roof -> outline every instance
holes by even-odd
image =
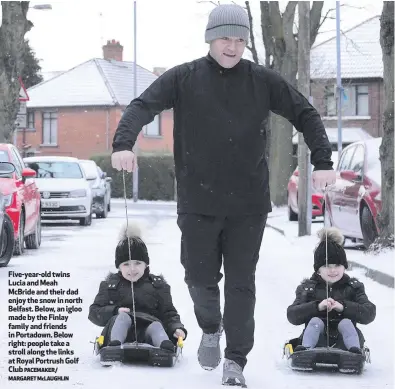
[[[365,140],[361,140],[352,144],[349,145],[343,149],[343,151],[357,145],[362,145],[366,146],[366,148],[377,155],[377,159],[379,159],[379,149],[381,145],[382,141],[382,137],[376,137],[378,138],[374,138]]]
[[[384,138],[380,137],[379,137],[363,141],[365,145],[370,148],[371,147],[377,149],[381,146],[382,140]]]
[[[80,159],[79,160],[79,161],[81,164],[86,166],[91,165],[97,167],[97,166],[96,162],[92,160]]]
[[[349,128],[345,127],[346,128],[342,128],[342,143],[350,143],[367,140],[373,138],[368,132],[361,128],[352,128],[354,127]],[[328,136],[330,143],[337,143],[338,139],[338,128],[326,128],[326,132]]]
[[[46,72],[41,72],[41,76],[43,77],[43,81],[47,81],[52,78],[61,74],[65,72],[63,71],[50,71]]]
[[[78,162],[78,159],[74,157],[56,156],[37,156],[33,157],[27,157],[22,159],[26,162],[31,162],[50,161],[54,161],[73,162]]]
[[[77,66],[67,71],[61,73],[28,89],[30,99],[27,103],[27,108],[56,107],[95,106],[127,106],[134,97],[134,75],[133,62],[124,62],[112,60],[96,59],[92,59]],[[155,74],[137,65],[137,95],[139,95],[154,81],[158,78]]]
[[[340,42],[341,50],[341,78],[383,78],[382,50],[380,43],[380,16],[375,16],[341,34]],[[311,51],[311,60],[310,65],[311,75],[311,79],[335,79],[337,75],[337,46],[336,36],[313,47]]]
[[[368,132],[361,128],[352,127],[346,128],[348,127],[342,127],[342,144],[348,143],[352,143],[362,141],[369,140],[373,138]],[[338,142],[338,128],[325,128],[330,143],[335,144]],[[293,134],[293,144],[298,144],[298,133],[296,129],[294,129]]]
[[[12,144],[8,143],[0,143],[0,149],[3,150],[8,149],[13,146]]]

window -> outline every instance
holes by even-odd
[[[10,162],[9,160],[9,156],[7,151],[5,150],[0,150],[0,162]]]
[[[11,161],[15,166],[17,178],[20,179],[22,178],[22,171],[24,167],[21,163],[15,150],[13,149],[11,149],[12,161]]]
[[[26,163],[28,167],[36,171],[37,175],[37,178],[62,178],[79,179],[83,178],[83,174],[80,167],[78,163],[72,162],[51,162],[30,162]]]
[[[157,115],[152,122],[145,126],[144,127],[143,132],[145,136],[150,137],[157,137],[161,136],[160,125],[160,115]]]
[[[356,96],[357,94],[356,102],[356,115],[359,116],[368,116],[369,114],[369,97],[368,86],[366,85],[358,85],[360,86],[356,86]]]
[[[369,93],[367,85],[351,85],[349,86],[345,86],[342,101],[342,116],[369,116]],[[337,116],[337,102],[336,97],[333,91],[333,86],[327,87],[325,92],[326,108],[326,116]]]
[[[14,153],[22,168],[23,169],[25,168],[25,164],[23,158],[22,158],[20,153],[17,148],[13,147],[12,149]]]
[[[337,169],[337,171],[341,171],[348,170],[349,168],[350,162],[355,149],[356,148],[352,147],[343,152],[339,163]]]
[[[351,162],[350,169],[359,174],[362,175],[363,168],[364,164],[364,147],[362,146],[357,146]]]
[[[97,165],[92,161],[80,161],[81,166],[85,173],[85,176],[88,177],[93,177],[88,180],[90,181],[96,181],[100,179],[99,175],[98,174]]]
[[[42,140],[44,145],[52,145],[56,146],[57,144],[58,121],[58,117],[57,112],[44,112],[43,115],[43,140]]]
[[[27,128],[32,129],[36,128],[35,127],[35,112],[33,111],[28,111],[27,114]]]
[[[326,116],[336,116],[336,98],[334,93],[333,92],[333,86],[332,88],[327,86],[325,89],[326,110]]]

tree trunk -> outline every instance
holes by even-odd
[[[287,189],[288,181],[291,175],[294,164],[292,139],[293,127],[291,123],[279,115],[271,113],[271,129],[269,166],[270,174],[270,193],[272,201],[275,206],[287,205]],[[290,76],[285,79],[295,86],[296,82],[297,68],[297,62],[294,58],[283,61],[281,68],[280,74],[286,75]]]
[[[385,247],[394,246],[394,2],[390,1],[384,1],[381,22],[380,41],[382,49],[382,54],[384,69],[384,102],[383,139],[380,148],[381,171],[382,183],[381,193],[382,201],[382,209],[378,219],[380,234],[378,243]]]
[[[262,39],[265,47],[266,57],[266,66],[276,71],[292,85],[296,87],[296,77],[298,69],[298,43],[293,32],[295,11],[298,2],[292,1],[288,2],[284,13],[280,12],[278,1],[260,1],[261,15],[261,21]],[[292,124],[285,119],[274,114],[271,114],[270,133],[268,137],[270,148],[269,168],[270,172],[270,192],[272,201],[276,206],[287,205],[287,185],[294,166],[292,138],[293,128]],[[314,44],[321,23],[321,13],[323,5],[323,1],[314,1],[310,11],[310,46]]]
[[[250,24],[250,36],[251,46],[247,46],[247,49],[251,52],[254,63],[258,65],[260,64],[257,50],[255,42],[255,37],[253,31],[253,26],[254,24],[252,15],[249,1],[245,1],[246,9],[248,16]],[[269,164],[270,158],[271,133],[271,119],[269,114],[268,119],[264,120],[261,124],[261,129],[264,133],[266,137],[266,144],[265,157],[268,164]],[[265,54],[265,64],[267,68],[270,68],[270,56],[271,58],[270,52],[266,51]]]
[[[24,35],[32,28],[32,23],[26,18],[29,7],[29,2],[9,1],[2,1],[2,23],[0,27],[0,143],[8,142],[12,142],[12,136],[15,129],[15,123],[20,104],[19,99],[19,95],[20,87],[18,79],[21,75],[24,67],[25,41]]]

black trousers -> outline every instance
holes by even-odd
[[[222,319],[220,303],[220,294],[218,283],[222,278],[221,267],[223,262],[225,278],[224,283],[225,300],[223,322],[227,345],[225,352],[225,358],[233,360],[242,367],[246,365],[248,353],[253,349],[255,324],[254,315],[256,298],[255,275],[263,234],[267,219],[267,214],[262,215],[219,217],[190,214],[179,214],[178,219],[178,225],[182,233],[181,242],[181,262],[185,269],[185,281],[194,304],[194,309],[198,324],[204,333],[212,333],[217,331]]]

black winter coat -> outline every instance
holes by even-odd
[[[176,329],[182,329],[187,335],[187,331],[181,322],[179,314],[173,304],[171,294],[170,287],[166,282],[162,276],[156,276],[152,274],[146,273],[143,277],[133,284],[134,290],[135,304],[137,327],[141,324],[148,324],[157,320],[162,323],[170,339],[172,338]],[[129,308],[132,313],[133,309],[133,303],[131,283],[122,276],[120,272],[116,274],[110,273],[105,280],[100,283],[99,291],[93,303],[89,309],[89,320],[100,327],[105,327],[113,316],[117,315],[120,307]]]
[[[375,319],[376,313],[376,307],[368,298],[365,292],[364,284],[355,278],[351,278],[345,273],[341,280],[329,286],[329,297],[341,303],[344,307],[343,313],[333,310],[329,312],[329,326],[330,332],[334,331],[337,332],[337,325],[341,320],[346,318],[351,320],[356,327],[357,323],[364,324],[369,324]],[[318,311],[318,304],[327,298],[326,291],[326,282],[315,272],[309,280],[305,280],[296,288],[296,297],[292,305],[287,308],[287,317],[290,323],[297,325],[306,324],[314,317],[320,317],[326,324],[327,311]]]
[[[262,124],[267,120],[271,111],[286,118],[299,131],[303,133],[306,143],[311,151],[311,160],[316,170],[331,170],[333,164],[331,160],[331,146],[319,114],[303,95],[276,72],[244,59],[231,69],[222,68],[211,55],[177,66],[167,71],[150,85],[142,94],[128,105],[120,121],[113,140],[113,151],[132,150],[138,135],[142,128],[154,120],[155,116],[165,110],[174,109],[174,155],[178,194],[178,213],[190,213],[221,216],[253,214],[264,214],[271,211],[268,164],[265,157],[266,141],[266,132]]]

